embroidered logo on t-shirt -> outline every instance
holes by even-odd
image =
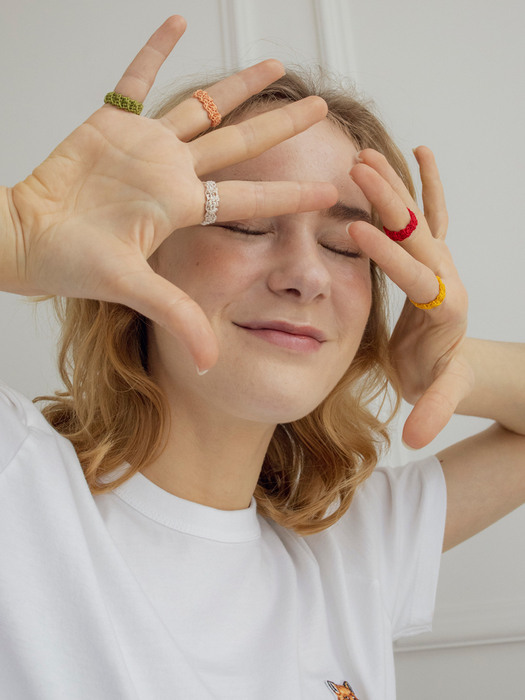
[[[343,685],[338,685],[330,681],[326,681],[326,683],[331,690],[335,693],[336,697],[340,700],[358,700],[358,699],[348,682],[344,680]]]

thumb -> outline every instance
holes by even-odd
[[[419,449],[429,444],[445,427],[454,413],[458,405],[472,390],[472,379],[464,364],[452,360],[417,401],[407,419],[403,429],[403,442],[412,448]]]
[[[130,275],[119,282],[118,299],[114,300],[134,309],[154,322],[180,340],[188,349],[200,371],[208,370],[216,363],[218,356],[218,345],[216,337],[202,308],[183,291],[156,273],[144,262],[145,268]]]

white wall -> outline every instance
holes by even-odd
[[[445,182],[451,219],[449,240],[471,297],[471,335],[517,341],[524,341],[523,281],[522,270],[524,251],[520,204],[523,199],[525,159],[523,67],[524,6],[516,0],[498,2],[397,0],[388,4],[377,0],[166,0],[46,0],[18,0],[1,8],[0,41],[2,112],[0,183],[11,184],[25,175],[100,102],[144,40],[165,17],[177,11],[189,20],[187,33],[159,77],[158,85],[168,86],[178,75],[237,65],[273,55],[292,63],[322,61],[354,78],[379,103],[383,116],[405,152],[422,142],[434,147]],[[398,655],[400,697],[406,700],[447,698],[518,698],[525,688],[525,508],[444,556],[434,634],[413,639]],[[0,300],[3,328],[0,356],[3,378],[30,396],[53,390],[58,385],[53,363],[53,331],[42,308],[36,325],[31,304],[5,294]],[[483,427],[483,421],[458,417],[430,447],[431,452]],[[393,460],[411,458],[397,440],[393,452]]]
[[[448,239],[470,296],[470,335],[523,342],[525,329],[523,305],[525,248],[519,219],[525,176],[525,138],[522,115],[525,108],[525,92],[523,87],[525,7],[515,0],[496,3],[449,0],[433,3],[409,0],[388,3],[351,1],[354,48],[360,85],[380,102],[382,114],[405,151],[423,142],[435,149],[445,183],[451,224]],[[410,698],[516,698],[524,695],[525,668],[525,508],[520,509],[492,528],[444,555],[433,634],[400,643],[397,657],[400,697]],[[458,417],[429,448],[420,452],[425,455],[480,429],[483,421]]]

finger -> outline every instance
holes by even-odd
[[[419,166],[422,185],[422,194],[425,217],[429,225],[432,235],[436,238],[445,239],[448,225],[448,215],[444,192],[436,162],[433,154],[431,150],[423,145],[413,151]]]
[[[115,297],[109,300],[129,306],[148,318],[175,336],[186,346],[200,370],[207,370],[216,363],[218,355],[218,346],[216,337],[212,330],[208,320],[201,308],[181,290],[153,271],[145,261],[141,261],[139,269],[125,277],[120,278],[115,285]]]
[[[412,200],[407,203],[384,177],[372,167],[364,163],[359,163],[351,169],[351,177],[361,189],[368,200],[376,210],[384,226],[393,231],[400,231],[411,221],[407,206],[414,212],[419,224],[409,237],[396,245],[406,249],[410,254],[429,267],[436,269],[439,258],[439,254],[434,245],[430,230],[422,213]],[[384,238],[388,237],[383,233]]]
[[[471,381],[453,361],[444,372],[440,374],[423,395],[418,400],[406,421],[403,430],[403,440],[410,448],[419,449],[430,443],[443,429],[449,421],[461,401],[471,390]]]
[[[403,290],[411,300],[420,303],[427,303],[435,299],[439,291],[439,284],[433,270],[415,258],[398,244],[393,242],[375,227],[363,221],[357,221],[348,225],[347,230],[362,252],[376,262],[392,281]],[[446,302],[446,298],[439,308],[427,311],[427,313],[438,313]]]
[[[238,124],[225,127],[207,134],[189,144],[194,159],[195,171],[200,176],[228,166],[241,161],[255,157],[275,145],[303,131],[326,116],[327,112],[327,105],[321,98],[312,96],[280,108],[269,111],[246,120]]]
[[[218,82],[206,90],[215,103],[221,116],[225,116],[234,108],[279,78],[285,73],[284,68],[280,62],[274,59],[270,59],[243,70]],[[210,127],[210,120],[206,111],[200,102],[195,98],[191,97],[178,105],[162,117],[163,121],[168,123],[181,140],[187,141]]]
[[[399,230],[408,224],[409,218],[407,207],[411,208],[416,214],[420,213],[412,199],[403,197],[386,177],[374,167],[366,163],[359,163],[351,169],[351,177],[359,186],[365,195],[377,210],[384,226],[392,230]]]
[[[359,154],[359,161],[374,169],[392,188],[403,202],[405,206],[414,210],[415,203],[413,198],[403,181],[384,155],[373,149],[368,148],[362,150]]]
[[[230,221],[282,215],[283,214],[321,210],[329,207],[336,203],[338,196],[337,189],[329,183],[319,182],[272,182],[223,181],[218,184],[220,203],[217,215],[217,221]]]
[[[174,15],[166,20],[153,34],[128,67],[114,90],[141,103],[146,98],[160,68],[186,29],[186,22],[182,16]]]

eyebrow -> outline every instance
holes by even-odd
[[[336,203],[327,209],[321,210],[321,215],[327,217],[335,219],[339,221],[346,221],[363,220],[369,223],[372,223],[371,215],[365,210],[361,208],[347,205],[341,201],[337,201]]]

